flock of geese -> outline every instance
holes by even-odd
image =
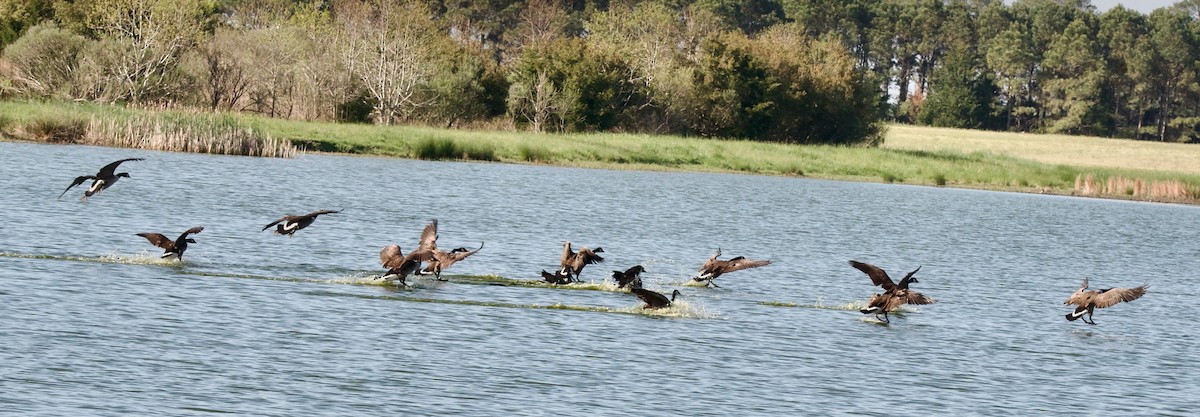
[[[461,247],[446,251],[437,246],[437,220],[433,219],[423,230],[416,248],[405,255],[395,243],[380,250],[381,265],[388,270],[377,278],[407,287],[407,276],[432,274],[442,282],[441,273],[447,268],[483,249],[483,243],[474,250]],[[851,260],[848,264],[869,276],[874,286],[880,287],[885,291],[872,295],[866,307],[859,311],[864,314],[872,314],[883,323],[890,323],[888,313],[905,304],[921,305],[935,303],[934,299],[909,288],[910,284],[920,282],[914,277],[920,267],[908,273],[897,283],[882,269],[870,264]],[[1065,318],[1070,321],[1080,319],[1089,324],[1096,324],[1092,318],[1094,310],[1137,299],[1146,293],[1147,283],[1137,287],[1088,290],[1089,282],[1086,277],[1080,286],[1063,304],[1076,306]],[[559,268],[552,273],[542,269],[541,276],[546,283],[559,285],[581,282],[579,277],[585,266],[603,261],[603,249],[583,247],[576,252],[569,241],[564,244]],[[623,271],[612,271],[612,277],[619,289],[627,289],[644,302],[643,309],[660,309],[670,307],[680,292],[675,289],[670,297],[643,287],[640,274],[646,271],[640,264]],[[741,256],[725,260],[718,259],[722,254],[720,248],[704,263],[692,280],[707,286],[719,287],[712,281],[726,273],[769,265],[771,260],[751,260]],[[123,162],[145,160],[141,157],[117,160],[103,167],[95,174],[76,177],[59,198],[75,187],[91,179],[92,183],[81,199],[83,201],[110,187],[123,177],[130,178],[127,172],[115,172]],[[185,231],[174,240],[160,233],[136,233],[164,251],[162,258],[174,257],[181,261],[189,243],[197,243],[190,236],[202,232],[204,227],[196,226]],[[302,215],[286,215],[263,227],[262,231],[275,227],[274,234],[291,236],[312,224],[318,216],[338,213],[342,210],[320,210]]]

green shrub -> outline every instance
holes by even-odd
[[[426,138],[417,142],[414,147],[412,157],[427,160],[435,160],[458,159],[463,157],[464,153],[454,140],[445,138]]]
[[[947,182],[946,176],[942,173],[938,173],[933,177],[934,183],[938,186],[945,186]]]
[[[489,143],[485,143],[483,144],[469,144],[464,146],[460,146],[465,159],[484,161],[497,161],[495,146]]]
[[[551,152],[545,148],[528,145],[521,145],[518,149],[518,155],[519,159],[529,162],[549,162],[551,158]]]

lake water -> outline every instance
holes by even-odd
[[[1200,404],[1196,316],[1200,263],[1200,207],[908,186],[738,175],[589,170],[554,167],[311,155],[285,160],[0,142],[0,413],[16,415],[193,415],[215,413],[273,416],[320,415],[653,415],[927,415],[1134,414],[1193,415]],[[412,289],[377,284],[379,250],[387,244],[415,247],[422,226],[438,218],[442,248],[485,245],[482,251],[446,270],[447,282],[411,277]],[[851,259],[877,264],[896,278],[921,265],[915,289],[939,300],[936,304],[906,308],[885,325],[856,311],[877,290],[866,276],[846,264]],[[1086,276],[1099,288],[1151,284],[1146,297],[1095,312],[1096,325],[1065,321],[1063,302]],[[604,248],[605,263],[586,267],[577,289],[521,285],[556,267],[563,243]],[[663,292],[682,291],[681,301],[667,312],[644,313],[636,297],[601,286],[610,272],[643,264],[645,286]],[[770,258],[773,265],[720,276],[717,289],[682,285],[719,246],[727,257]],[[147,158],[120,166],[132,175],[84,203],[79,201],[86,184],[55,200],[73,178],[128,156]],[[161,251],[134,233],[160,232],[172,237],[197,224],[205,227],[181,264],[157,259]],[[298,214],[340,208],[290,238],[259,230],[285,213]]]

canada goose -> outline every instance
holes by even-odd
[[[697,282],[704,282],[708,285],[720,288],[712,281],[723,274],[744,269],[759,267],[770,264],[771,260],[749,260],[742,256],[740,256],[727,260],[716,260],[722,253],[719,247],[715,254],[706,261],[699,270],[697,276],[692,279]]]
[[[474,254],[483,248],[484,244],[482,241],[480,247],[474,250],[469,250],[464,247],[456,248],[448,252],[443,251],[435,247],[432,258],[424,269],[419,272],[426,273],[434,273],[436,280],[441,280],[440,273],[446,268]]]
[[[890,323],[888,313],[904,304],[914,304],[921,305],[934,303],[936,300],[917,292],[908,289],[909,284],[920,282],[913,276],[921,268],[919,267],[906,275],[899,284],[894,283],[885,271],[873,265],[851,260],[849,264],[855,268],[867,274],[871,279],[873,284],[886,290],[881,294],[874,294],[869,301],[867,307],[859,311],[864,314],[873,314],[885,323]]]
[[[586,247],[581,248],[578,252],[574,252],[569,241],[564,244],[564,248],[560,262],[560,269],[557,275],[563,275],[574,276],[574,281],[579,281],[579,275],[585,265],[602,262],[603,258],[595,253],[605,252],[600,246],[593,250]]]
[[[1121,302],[1129,302],[1137,299],[1145,294],[1148,284],[1132,288],[1114,288],[1086,291],[1089,286],[1089,282],[1086,277],[1079,288],[1069,298],[1065,300],[1064,304],[1072,304],[1077,306],[1073,311],[1065,316],[1068,321],[1079,319],[1086,313],[1087,317],[1083,322],[1096,325],[1092,316],[1094,309],[1109,307]]]
[[[640,288],[641,286],[640,274],[646,270],[640,265],[636,265],[623,272],[613,270],[612,277],[618,284],[617,288]]]
[[[389,268],[380,278],[391,282],[399,279],[402,286],[407,286],[406,279],[408,275],[412,274],[420,268],[421,263],[433,259],[433,252],[436,247],[437,231],[437,220],[435,219],[423,229],[417,249],[410,251],[409,255],[404,255],[398,245],[390,245],[383,248],[380,252],[382,267]]]
[[[934,299],[917,292],[909,290],[896,288],[896,289],[879,294],[873,294],[866,308],[859,310],[864,314],[875,314],[878,319],[885,323],[890,323],[888,316],[889,312],[898,308],[904,304],[916,304],[921,305],[935,303]],[[883,318],[879,318],[881,313]]]
[[[670,299],[660,293],[650,290],[638,287],[634,288],[630,290],[640,299],[644,302],[643,309],[658,309],[670,307],[676,297],[681,294],[679,290],[674,290],[670,298]]]
[[[909,273],[897,284],[893,282],[885,271],[873,265],[852,260],[848,263],[855,268],[865,273],[871,278],[872,282],[875,286],[881,286],[886,292],[894,288],[907,289],[910,283],[915,283],[919,282],[913,275],[920,270],[921,266]]]
[[[171,256],[176,256],[182,263],[182,255],[186,250],[189,243],[196,243],[196,241],[188,237],[191,234],[199,234],[204,228],[200,226],[196,226],[189,229],[181,234],[178,238],[173,241],[162,234],[158,233],[137,233],[137,235],[146,238],[149,242],[158,247],[165,249],[165,253],[159,257],[164,258]]]
[[[314,222],[317,216],[324,214],[338,213],[342,210],[321,210],[299,216],[291,215],[285,215],[281,218],[263,227],[262,232],[276,225],[275,234],[293,236],[295,232],[308,226]]]
[[[563,285],[571,283],[571,279],[570,275],[563,275],[558,271],[552,273],[542,270],[541,275],[545,282],[557,285]]]
[[[141,161],[145,158],[129,158],[116,161],[104,166],[94,175],[87,175],[76,177],[70,186],[69,185],[59,197],[60,198],[68,191],[75,186],[79,185],[89,179],[93,180],[92,184],[80,200],[85,202],[87,198],[111,186],[118,181],[120,177],[130,177],[127,172],[115,173],[115,171],[122,162],[131,161]]]

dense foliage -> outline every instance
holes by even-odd
[[[612,0],[608,1],[516,0],[460,1],[434,0],[0,0],[0,94],[257,113],[289,119],[515,128],[539,131],[627,131],[727,137],[794,143],[878,144],[881,122],[886,120],[957,127],[1099,135],[1170,141],[1200,141],[1200,0],[1188,0],[1146,15],[1120,7],[1099,14],[1086,0],[827,0]]]

